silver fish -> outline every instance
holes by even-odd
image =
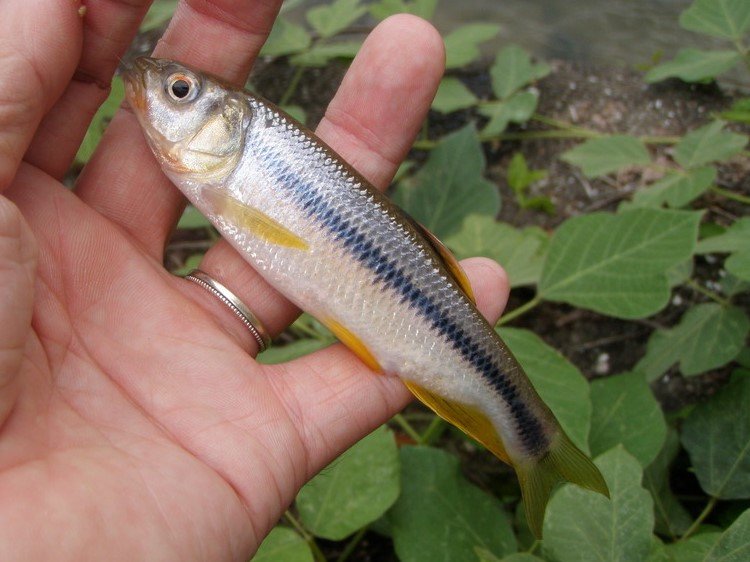
[[[373,370],[398,375],[421,401],[478,441],[517,471],[531,529],[540,537],[546,503],[555,484],[567,480],[608,496],[607,485],[595,465],[570,441],[547,406],[541,400],[511,352],[472,303],[470,286],[458,264],[442,244],[387,199],[313,134],[267,101],[230,87],[209,75],[170,60],[140,58],[125,75],[126,95],[165,174],[265,279],[293,302],[325,324]]]

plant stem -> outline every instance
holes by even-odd
[[[724,298],[700,285],[699,283],[692,279],[688,279],[685,283],[687,285],[697,292],[702,294],[717,303],[725,307],[731,306],[731,302],[727,299]]]
[[[562,120],[552,118],[536,113],[532,115],[531,119],[555,128],[561,130],[576,134],[584,138],[595,138],[608,136],[607,134],[583,127],[577,126]],[[676,144],[681,138],[678,136],[647,136],[637,137],[643,142],[649,144]]]
[[[422,437],[406,419],[400,414],[395,414],[392,419],[402,428],[402,430],[417,443],[421,445]]]
[[[326,557],[320,549],[315,540],[314,536],[305,529],[304,527],[288,509],[284,514],[284,516],[287,520],[303,537],[310,547],[316,562],[326,562]]]
[[[745,204],[750,204],[750,197],[738,194],[731,191],[714,185],[710,190],[726,198]]]
[[[536,539],[529,548],[526,552],[529,554],[534,554],[534,553],[538,548],[541,544],[541,540]]]
[[[337,559],[337,562],[345,562],[348,558],[353,552],[367,531],[369,526],[366,525],[361,528],[358,531],[347,544],[342,552]]]
[[[694,533],[695,533],[703,522],[710,514],[718,502],[718,497],[712,496],[706,505],[703,510],[696,519],[685,532],[680,539],[682,541],[690,537]]]
[[[299,83],[305,68],[301,65],[296,67],[295,72],[287,88],[281,98],[279,102],[279,106],[283,106],[288,103],[295,92]]]
[[[446,422],[438,416],[434,416],[424,433],[421,435],[420,444],[429,445],[435,441],[442,433],[446,426]]]
[[[599,138],[605,135],[585,129],[555,129],[553,130],[531,131],[524,131],[509,133],[503,133],[492,135],[480,135],[480,142],[499,141],[513,141],[555,139],[582,139]],[[638,138],[643,142],[650,144],[673,144],[679,141],[679,137],[665,136],[644,136]],[[416,141],[413,145],[413,149],[424,150],[429,150],[435,148],[439,142],[432,140],[425,139]]]
[[[507,324],[513,320],[514,320],[540,304],[542,299],[538,294],[532,299],[501,317],[499,321],[496,324],[497,327]]]
[[[308,326],[303,323],[296,323],[291,326],[292,330],[298,331],[299,332],[306,336],[309,336],[317,340],[322,340],[327,339],[327,335],[320,332],[311,327]]]

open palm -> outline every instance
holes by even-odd
[[[397,378],[372,374],[340,344],[290,363],[271,367],[255,363],[255,343],[236,318],[204,289],[169,274],[162,265],[164,248],[185,203],[159,171],[129,110],[120,110],[73,192],[60,185],[95,110],[105,97],[112,74],[148,6],[147,0],[89,0],[87,16],[80,18],[75,3],[52,0],[0,3],[4,37],[0,37],[0,278],[0,559],[240,559],[251,554],[308,479],[347,447],[402,408],[410,397]],[[317,132],[377,186],[386,186],[422,122],[443,69],[441,39],[429,25],[411,16],[390,18],[372,33],[345,79]],[[271,26],[280,2],[267,0],[183,0],[155,56],[174,58],[242,83]],[[275,334],[287,326],[299,312],[263,280],[223,241],[209,252],[200,267],[232,289]],[[485,315],[498,316],[507,295],[507,284],[499,267],[484,259],[465,264]]]

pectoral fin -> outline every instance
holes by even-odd
[[[437,395],[421,386],[412,382],[404,381],[408,389],[422,402],[444,419],[457,427],[483,445],[502,461],[508,464],[512,464],[503,444],[491,421],[477,408],[449,400]]]
[[[308,250],[309,246],[305,241],[276,221],[259,210],[242,202],[228,194],[217,189],[205,188],[203,194],[211,212],[224,218],[241,228],[245,228],[261,238],[276,245],[303,250]]]
[[[320,320],[336,337],[342,343],[358,357],[367,367],[376,372],[382,372],[382,368],[373,355],[362,342],[359,338],[346,328],[336,321],[331,319]]]
[[[447,247],[433,234],[422,225],[413,220],[414,225],[420,230],[430,244],[433,249],[441,259],[445,267],[469,299],[476,305],[476,300],[469,280],[459,262]]]

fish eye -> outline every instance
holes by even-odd
[[[195,79],[185,74],[177,73],[170,76],[166,83],[166,90],[168,95],[176,102],[185,102],[193,100],[196,96],[198,91],[198,85]]]

